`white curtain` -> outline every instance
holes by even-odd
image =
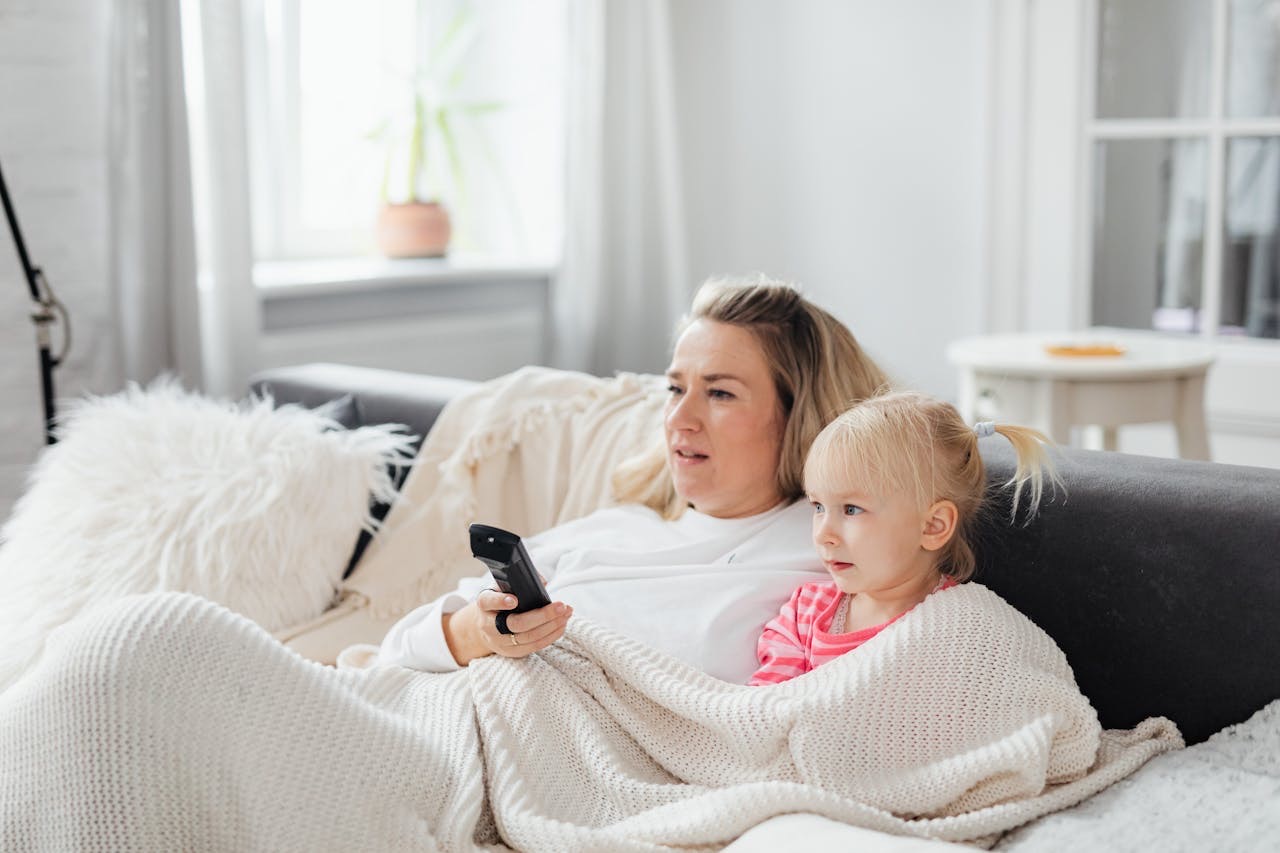
[[[119,333],[120,371],[124,379],[146,381],[165,371],[176,373],[186,385],[219,396],[241,396],[256,360],[260,312],[252,280],[240,6],[238,0],[182,0],[180,6],[167,0],[113,0],[110,59],[109,220],[111,224],[111,273]]]
[[[553,299],[557,365],[604,375],[619,369],[658,372],[665,369],[674,321],[687,309],[694,287],[689,279],[675,100],[668,0],[570,0],[566,159],[567,201],[564,256]]]
[[[118,335],[119,369],[123,379],[145,382],[166,371],[176,372],[187,386],[199,385],[199,339],[195,306],[194,250],[189,187],[190,180],[177,7],[151,0],[115,0],[112,4],[109,83],[109,205],[111,280]]]

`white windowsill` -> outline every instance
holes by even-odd
[[[374,285],[384,288],[411,288],[476,281],[535,279],[543,281],[555,273],[556,266],[550,262],[527,259],[503,259],[486,256],[455,254],[445,258],[391,259],[376,257],[359,257],[288,261],[258,261],[253,268],[254,284],[264,298],[276,299],[351,292]]]

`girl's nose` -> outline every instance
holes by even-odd
[[[836,544],[838,540],[829,514],[824,512],[820,514],[815,514],[813,528],[813,539],[816,545],[831,545]]]

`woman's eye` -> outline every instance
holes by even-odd
[[[669,384],[667,390],[672,395],[678,395],[682,393],[683,389],[678,386],[674,384]]]
[[[864,512],[862,508],[855,505],[844,505],[844,511],[845,515],[850,516],[858,515]]]
[[[734,395],[730,392],[720,389],[712,389],[707,393],[714,399],[733,399]]]

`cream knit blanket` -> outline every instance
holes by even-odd
[[[295,656],[246,619],[193,596],[170,594],[130,598],[56,632],[41,664],[0,697],[0,850],[471,850],[497,844],[532,851],[717,848],[769,817],[799,810],[886,832],[959,840],[981,839],[1083,799],[1133,771],[1151,756],[1182,744],[1174,724],[1154,717],[1131,731],[1103,732],[1059,649],[1041,630],[983,586],[969,584],[935,595],[855,652],[781,686],[757,688],[726,684],[596,625],[577,619],[559,644],[525,660],[486,658],[457,673],[433,675],[396,668],[333,671]]]

